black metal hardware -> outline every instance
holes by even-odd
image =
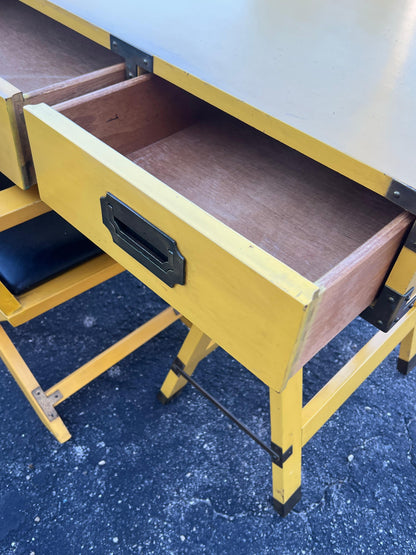
[[[397,368],[400,373],[404,375],[408,375],[413,368],[415,368],[416,364],[416,355],[414,355],[409,362],[402,359],[399,357],[397,361]]]
[[[284,463],[293,453],[293,446],[290,446],[284,453],[281,447],[276,444],[272,442],[271,444],[273,452],[275,453],[275,454],[274,458],[272,455],[272,462],[281,468],[282,468]]]
[[[416,252],[416,221],[411,228],[408,234],[404,244],[405,247],[414,252]]]
[[[272,497],[272,503],[274,508],[278,513],[282,517],[286,517],[297,503],[301,500],[301,488],[300,486],[284,504],[283,504],[276,499]]]
[[[416,214],[416,188],[406,185],[394,180],[393,179],[386,194],[386,198],[399,206],[412,213],[412,214]]]
[[[271,448],[250,430],[227,409],[190,376],[184,371],[184,363],[177,357],[170,368],[177,376],[182,376],[217,408],[245,433],[259,445],[262,449],[268,453],[274,463],[281,467],[282,467],[284,462],[292,455],[293,450],[292,445],[284,454],[280,447],[273,443]]]
[[[131,78],[137,76],[137,67],[139,67],[147,72],[153,72],[153,56],[150,55],[138,49],[116,37],[111,35],[110,38],[111,50],[123,57],[126,63],[126,77]]]
[[[416,296],[413,296],[413,287],[403,296],[388,286],[384,285],[379,295],[371,305],[360,314],[363,318],[383,332],[388,332],[394,324],[398,322],[413,306],[416,300]]]
[[[109,230],[115,243],[165,283],[171,287],[176,284],[185,285],[185,260],[177,248],[176,241],[110,193],[100,199],[103,223]]]

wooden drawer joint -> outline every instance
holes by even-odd
[[[126,78],[133,78],[139,74],[138,68],[146,72],[153,73],[153,56],[136,48],[116,37],[111,35],[110,38],[111,50],[124,58],[126,63]]]

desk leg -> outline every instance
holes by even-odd
[[[272,465],[273,485],[273,506],[282,517],[287,515],[301,498],[301,453],[302,399],[302,368],[290,379],[285,389],[280,393],[270,389],[270,408],[272,449],[280,455],[280,461],[273,461]]]
[[[397,363],[397,368],[401,374],[407,375],[416,365],[416,328],[413,328],[411,332],[402,340],[400,348],[399,357]]]
[[[187,384],[187,380],[183,376],[178,376],[175,372],[175,365],[180,364],[185,372],[191,376],[199,362],[215,349],[217,345],[206,335],[194,325],[192,325],[184,342],[159,392],[158,397],[159,401],[165,404],[180,392],[183,387]]]

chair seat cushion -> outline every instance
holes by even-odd
[[[4,174],[0,173],[0,191],[5,189],[11,187],[13,184]]]
[[[77,265],[82,263],[101,253],[101,250],[55,212],[49,212],[0,233],[0,280],[14,295],[18,295],[29,290]]]

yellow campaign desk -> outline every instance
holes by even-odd
[[[178,25],[190,25],[184,14],[189,4],[159,2],[148,7],[126,2],[133,11],[99,10],[99,3],[29,1],[24,2],[119,53],[127,53],[127,73],[134,73],[136,62],[155,73],[126,80],[118,76],[114,84],[50,106],[43,103],[23,109],[41,198],[192,322],[190,332],[161,390],[165,399],[171,398],[186,382],[182,373],[191,374],[199,360],[219,344],[270,387],[273,490],[275,506],[284,516],[300,497],[301,448],[395,346],[403,341],[400,357],[407,370],[415,361],[415,311],[410,309],[416,268],[413,218],[402,206],[414,213],[412,163],[395,165],[396,155],[374,157],[369,137],[357,142],[356,135],[364,129],[382,141],[383,118],[371,129],[366,118],[366,104],[356,108],[364,116],[359,126],[347,106],[327,104],[340,84],[331,70],[331,54],[339,51],[341,38],[329,31],[338,48],[317,47],[319,66],[312,64],[295,32],[282,33],[289,44],[275,46],[274,56],[265,56],[265,39],[281,36],[271,24],[293,22],[310,29],[309,15],[319,22],[302,1],[289,7],[231,3],[220,11],[214,2],[195,15],[192,34]],[[380,332],[303,408],[301,367],[338,332],[386,291],[382,306],[373,305],[375,323],[380,327],[399,319],[388,333]],[[326,97],[294,75],[295,61],[303,59],[315,84],[325,76]],[[335,19],[351,10],[344,26],[356,30],[351,11],[360,6],[342,3],[327,11]],[[230,43],[208,48],[218,35]],[[257,47],[252,36],[261,36],[262,22],[268,26]],[[236,39],[247,37],[243,49]],[[193,36],[196,47],[186,48]],[[217,24],[224,33],[212,33]],[[344,101],[348,100],[350,89],[345,88]],[[279,63],[267,71],[269,61]]]

